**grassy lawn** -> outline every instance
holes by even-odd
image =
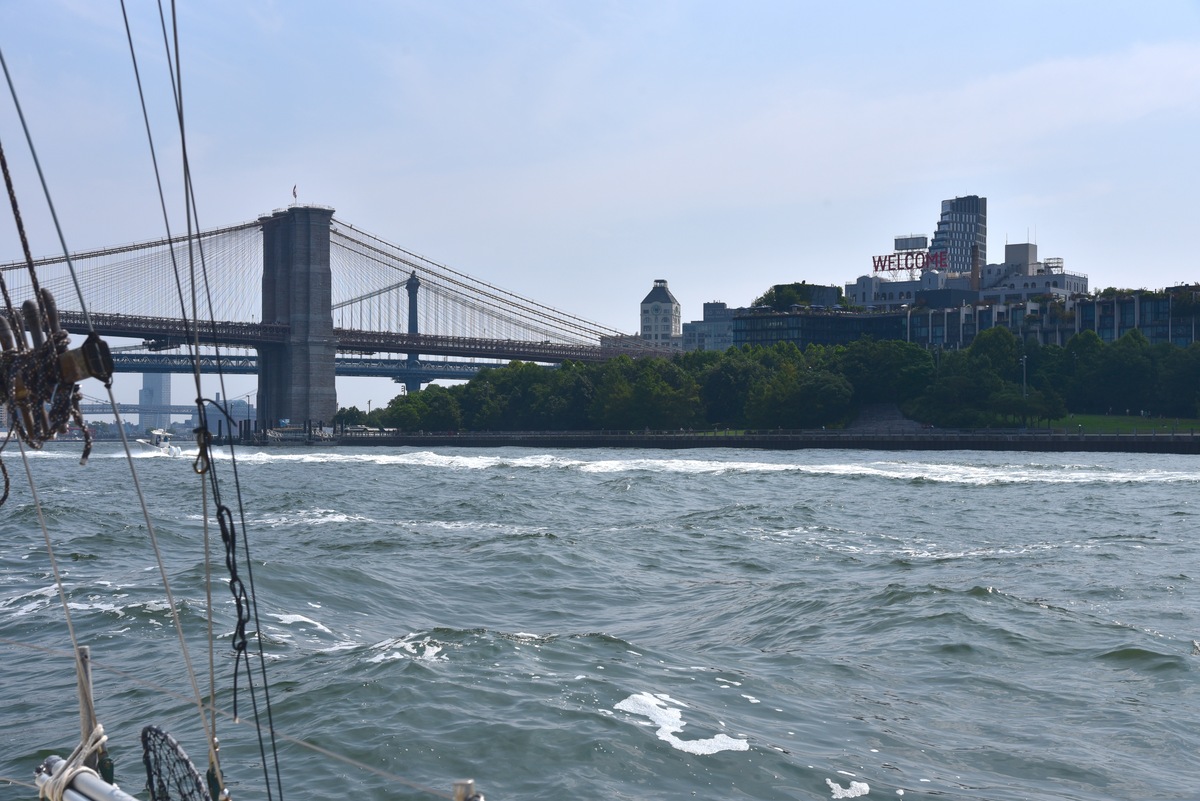
[[[1149,433],[1155,431],[1162,433],[1170,433],[1174,430],[1180,433],[1189,433],[1193,431],[1200,431],[1200,420],[1192,418],[1150,418],[1133,415],[1097,415],[1075,414],[1049,422],[1051,428],[1074,432],[1082,428],[1082,433],[1131,433],[1135,431],[1142,433]]]

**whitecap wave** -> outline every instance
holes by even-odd
[[[334,510],[316,508],[309,510],[299,510],[295,513],[264,517],[257,521],[263,525],[274,527],[297,525],[320,525],[336,523],[371,523],[376,521],[368,517],[358,514],[347,513]]]
[[[294,463],[299,464],[362,464],[456,470],[573,470],[592,474],[649,473],[680,475],[788,474],[880,479],[890,481],[925,481],[939,484],[985,486],[1018,483],[1053,484],[1125,484],[1200,483],[1200,470],[1182,470],[1174,467],[1132,471],[1118,465],[1048,461],[1043,454],[1034,461],[999,460],[995,464],[961,463],[950,457],[933,463],[900,458],[864,463],[860,461],[814,462],[827,456],[768,453],[754,459],[696,458],[650,455],[627,458],[587,458],[571,452],[515,454],[507,453],[443,453],[427,450],[401,451],[379,448],[365,452],[346,449],[323,451],[265,450],[238,453],[238,459],[248,464]],[[213,449],[213,459],[228,460],[228,449]]]
[[[441,661],[447,659],[443,653],[444,645],[435,641],[426,635],[410,634],[403,638],[396,638],[383,641],[372,646],[372,650],[379,651],[376,655],[366,659],[368,663],[375,664],[407,658],[434,661]]]
[[[303,624],[307,624],[322,632],[333,635],[333,632],[329,628],[309,617],[296,614],[287,614],[271,613],[271,616],[284,625]]]

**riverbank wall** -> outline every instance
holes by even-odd
[[[348,446],[428,447],[447,446],[477,448],[514,447],[545,448],[639,448],[672,450],[710,448],[742,448],[772,450],[824,449],[899,450],[951,450],[1154,453],[1200,455],[1200,433],[1159,431],[1112,434],[1086,434],[1044,429],[1016,430],[934,430],[917,433],[889,434],[842,431],[686,432],[454,432],[406,433],[379,431],[346,433],[336,438],[337,444]]]

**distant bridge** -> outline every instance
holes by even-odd
[[[619,356],[667,355],[644,341],[514,294],[383,241],[335,218],[329,207],[294,205],[253,221],[202,233],[73,254],[74,278],[62,257],[35,261],[41,285],[55,292],[65,330],[84,333],[89,325],[102,336],[146,339],[154,352],[189,344],[196,346],[202,370],[215,369],[216,357],[203,355],[209,346],[255,349],[256,356],[221,356],[221,366],[228,373],[258,373],[259,423],[269,427],[280,419],[330,421],[336,410],[334,375],[388,375],[412,391],[437,378],[467,378],[482,368],[513,359],[554,365],[565,360],[596,361]],[[192,371],[191,362],[170,354],[115,354],[120,369],[153,372]],[[0,265],[16,303],[33,294],[23,263]],[[89,306],[86,320],[76,286]],[[445,357],[447,361],[422,361],[423,356]],[[379,358],[387,353],[403,355],[404,359]],[[218,322],[190,323],[194,316]]]
[[[500,366],[494,363],[436,361],[432,362],[413,361],[405,359],[339,357],[335,358],[335,375],[345,376],[390,378],[399,382],[418,381],[423,384],[442,379],[468,380],[482,369]],[[149,373],[192,373],[198,365],[201,373],[215,373],[253,375],[258,374],[258,357],[249,355],[201,353],[194,357],[186,354],[139,353],[117,353],[112,355],[116,372]]]
[[[129,412],[141,415],[191,415],[196,413],[197,409],[196,404],[155,404],[119,403],[118,408],[123,412]],[[80,412],[85,415],[111,415],[114,409],[108,402],[85,402],[80,403]]]

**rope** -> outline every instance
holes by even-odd
[[[200,229],[195,214],[193,187],[187,157],[183,121],[182,83],[178,69],[179,44],[177,34],[173,49],[169,42],[166,46],[169,61],[174,56],[176,67],[172,74],[172,87],[175,93],[175,110],[177,114],[183,151],[184,180],[188,227],[187,235],[178,240],[172,238],[168,226],[167,248],[173,269],[171,273],[175,278],[177,295],[184,312],[184,318],[193,324],[193,335],[198,349],[199,341],[194,325],[200,318],[200,295],[207,301],[209,321],[214,321],[212,293],[204,258],[204,235],[192,231]],[[250,700],[254,707],[256,722],[258,718],[258,696],[255,691],[246,629],[253,620],[256,632],[261,632],[254,600],[252,563],[249,556],[248,540],[243,536],[241,543],[245,559],[243,569],[247,579],[244,584],[239,574],[237,562],[238,535],[234,513],[229,507],[221,503],[214,470],[208,452],[210,439],[207,430],[204,402],[198,401],[202,432],[200,463],[211,481],[225,550],[225,555],[231,578],[231,586],[238,608],[238,622],[234,645],[236,656],[234,679],[234,721],[237,722],[237,689],[238,677],[244,667],[250,687]],[[160,551],[155,528],[149,515],[145,499],[109,382],[106,386],[131,473],[133,485],[139,500],[167,598],[167,604],[171,614],[194,695],[194,700],[203,721],[205,717],[204,705],[185,642],[177,604],[168,581],[163,557]],[[85,772],[95,773],[82,764],[106,741],[101,727],[97,728],[86,742],[81,744],[55,775],[49,778],[41,797],[56,801],[61,801],[63,793],[76,777]],[[38,304],[37,313],[42,325],[29,327],[47,330],[49,337],[44,355],[40,353],[36,357],[45,362],[62,344],[47,324],[46,305],[32,257],[26,243],[24,264],[29,268],[28,280]],[[30,463],[26,456],[25,465],[46,544],[70,632],[72,644],[77,646],[64,588],[33,480]],[[261,692],[265,701],[267,721],[266,731],[271,737],[271,757],[274,762],[276,784],[281,800],[283,795],[278,757],[274,741],[276,734],[271,719],[269,692],[265,683],[265,657],[260,646],[257,656],[264,673],[264,682]],[[84,292],[65,243],[56,215],[54,221],[63,248],[65,262],[75,289],[75,295],[87,320],[88,328],[92,329],[91,317],[84,300]],[[142,273],[147,271],[147,265],[155,259],[138,249],[132,257],[123,259],[121,268],[127,271]],[[186,282],[181,278],[182,270],[176,259],[175,246],[176,241],[186,243],[191,272]],[[214,698],[210,697],[209,708],[212,714],[212,725],[206,727],[209,738],[210,763],[215,763],[215,722],[217,711]],[[63,404],[78,403],[77,389],[64,393],[60,388],[53,396],[52,408],[58,410]],[[44,377],[44,370],[30,376],[31,395],[38,398],[41,393],[35,383]],[[241,527],[245,530],[245,516],[241,509],[241,492],[238,486],[238,512],[241,518]],[[249,236],[231,236],[235,244],[248,242]],[[264,749],[262,759],[265,773],[269,759]],[[259,727],[259,749],[263,748],[263,729]],[[49,192],[43,176],[42,185],[49,203]],[[206,512],[204,516],[207,539],[209,518]],[[272,797],[269,777],[267,787],[268,798]],[[237,466],[233,466],[235,485],[237,481]],[[163,19],[164,39],[167,38],[166,23]],[[190,313],[186,306],[189,295],[191,303]],[[42,176],[41,167],[38,163],[38,174]],[[0,267],[0,280],[5,270]],[[199,388],[199,372],[195,376]],[[207,489],[208,485],[201,481],[202,487]],[[139,96],[142,91],[139,77]],[[56,413],[52,416],[57,420],[60,415]],[[151,151],[155,147],[151,138]],[[14,325],[14,332],[21,330]],[[29,138],[28,127],[25,135]]]
[[[23,251],[26,255],[26,264],[32,260],[28,257],[29,250],[25,229],[21,221],[18,204],[7,161],[2,144],[0,142],[0,169],[2,169],[4,179],[22,245]],[[5,310],[11,322],[17,322],[14,313],[14,307],[2,272],[0,272],[0,293],[3,297],[5,304]]]
[[[63,794],[79,774],[88,774],[99,777],[98,772],[84,764],[89,758],[101,752],[107,739],[103,726],[98,723],[87,740],[80,743],[57,772],[50,777],[39,789],[39,799],[47,799],[51,801],[63,801]]]
[[[265,655],[260,647],[258,654],[263,683],[262,689],[270,738],[270,760],[267,753],[262,728],[258,726],[258,705],[245,637],[245,629],[252,617],[257,631],[261,631],[253,598],[253,577],[249,560],[248,543],[244,543],[249,591],[236,572],[236,530],[232,511],[221,502],[219,482],[209,452],[211,437],[208,427],[206,406],[202,394],[198,355],[200,351],[201,294],[207,305],[207,321],[215,328],[214,303],[202,236],[192,233],[200,230],[196,208],[184,120],[183,86],[177,20],[173,15],[169,36],[167,19],[160,1],[159,14],[165,51],[170,73],[181,153],[187,233],[187,260],[191,307],[189,311],[178,264],[172,247],[172,272],[175,276],[182,316],[189,321],[192,354],[195,361],[193,376],[196,389],[198,426],[196,430],[199,452],[194,469],[201,477],[205,506],[204,523],[206,543],[209,538],[207,506],[207,488],[211,488],[231,573],[231,584],[238,606],[238,635],[235,639],[234,697],[237,698],[237,680],[241,664],[245,666],[256,724],[268,799],[274,798],[268,764],[273,763],[278,796],[283,800],[283,786],[271,715],[270,698],[265,671]],[[210,769],[217,772],[217,783],[222,783],[219,773],[214,719],[204,722],[208,739]],[[235,493],[243,530],[245,525],[236,460],[232,464]],[[222,394],[228,398],[223,371],[218,371]],[[199,691],[188,659],[188,669],[200,705]],[[159,181],[160,199],[164,193]],[[154,149],[152,137],[149,146]]]
[[[196,343],[192,348],[193,357],[199,353],[198,332],[190,322],[195,318],[186,314],[185,294],[175,253],[160,172],[132,36],[125,4],[122,0],[121,7],[150,151],[152,159],[171,261],[178,299],[185,312],[183,318],[188,324],[188,339]],[[206,715],[201,691],[190,657],[159,549],[156,536],[147,511],[146,521],[168,599],[180,646],[194,695],[194,700],[205,734],[210,767],[213,771],[219,786],[224,786],[217,756],[215,721]],[[183,138],[181,84],[176,78],[177,72],[171,69],[171,82],[176,112],[178,116],[182,146]],[[192,216],[188,202],[188,228],[186,241],[189,257],[194,245],[199,245],[191,229]],[[166,21],[161,3],[159,9],[169,66],[171,59],[171,48],[166,36]],[[186,166],[186,149],[184,149],[185,181],[190,190],[190,180]],[[199,386],[199,369],[197,365],[194,370],[197,387]],[[195,282],[193,273],[192,292],[194,305]],[[140,499],[142,494],[133,474]],[[126,441],[123,429],[120,436]],[[130,459],[131,472],[134,467]],[[145,512],[145,501],[141,501]],[[207,538],[207,519],[205,523]]]

